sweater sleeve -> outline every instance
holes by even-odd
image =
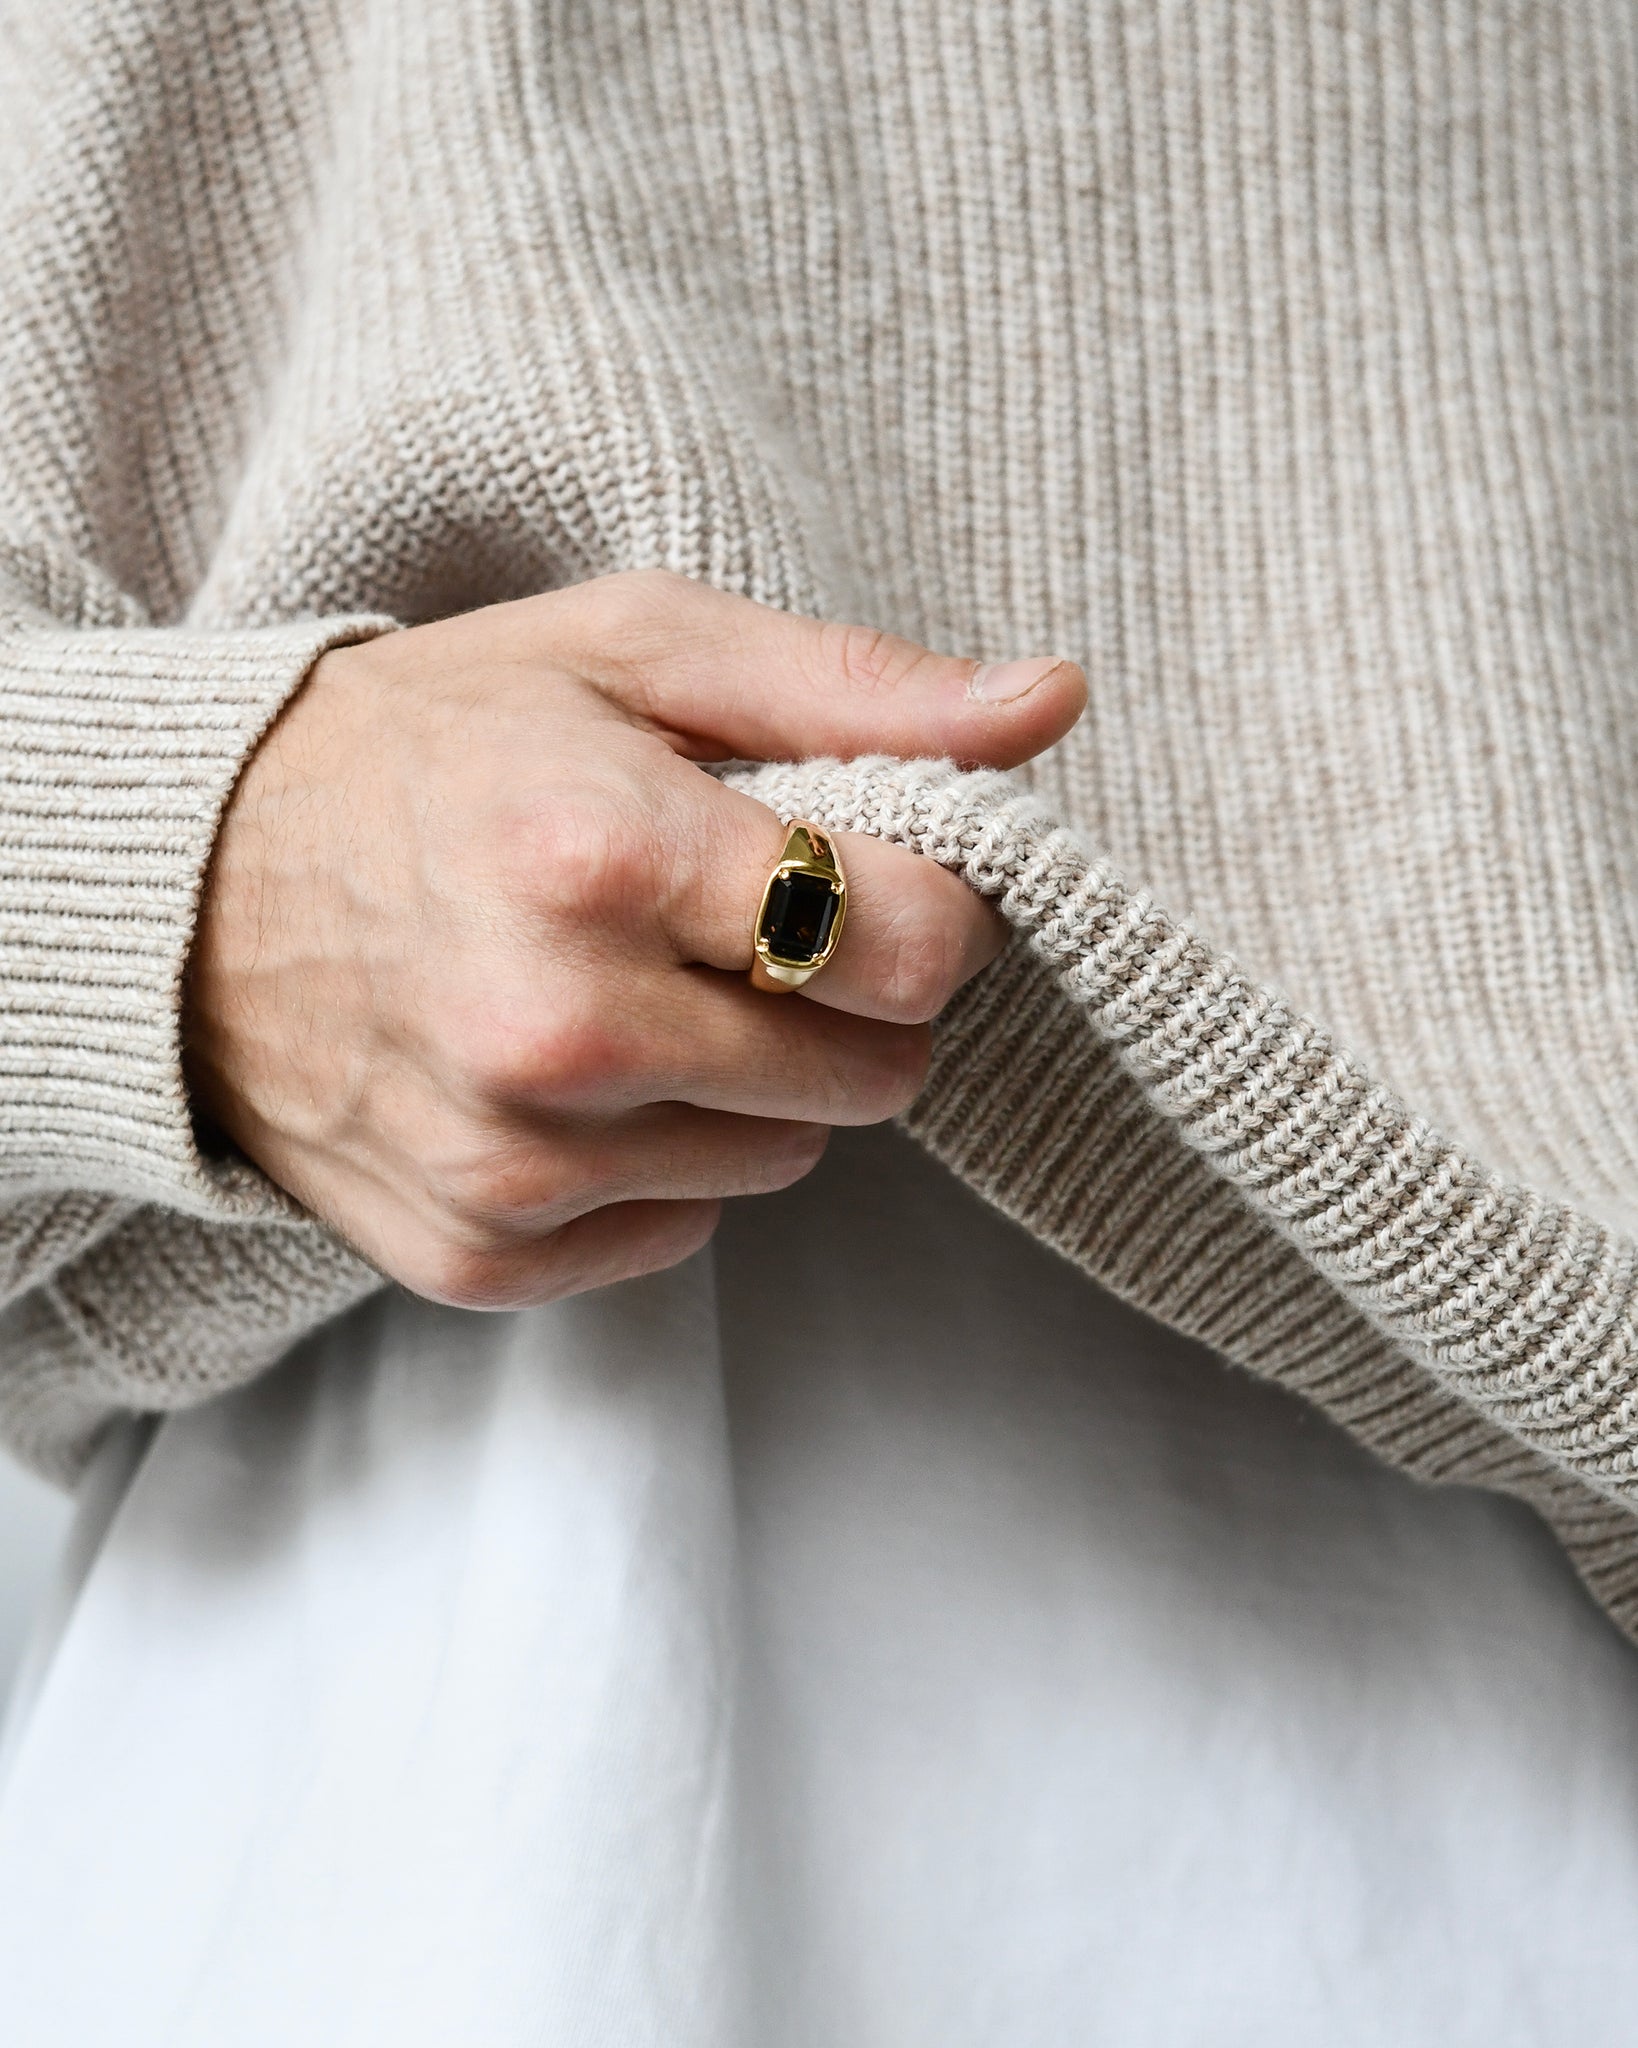
[[[207,1158],[196,1142],[183,1080],[179,1022],[182,979],[216,823],[249,751],[322,651],[385,629],[389,620],[354,616],[242,631],[67,621],[42,606],[37,558],[0,550],[0,1241],[0,1427],[32,1464],[66,1477],[111,1410],[170,1407],[246,1378],[306,1329],[360,1296],[376,1278],[244,1160]]]
[[[305,593],[260,582],[253,600],[221,591],[218,555],[289,349],[350,46],[324,9],[262,9],[255,29],[189,7],[12,9],[0,30],[0,1068],[0,1437],[57,1478],[69,1476],[109,1412],[174,1407],[240,1381],[380,1279],[242,1159],[207,1157],[195,1142],[179,1057],[182,977],[217,822],[245,760],[321,652],[389,628],[382,616],[305,616]]]
[[[180,985],[206,863],[224,803],[251,747],[322,651],[381,629],[382,620],[305,622],[262,631],[69,630],[16,608],[0,618],[0,974],[0,1196],[78,1190],[162,1203],[200,1216],[252,1219],[282,1212],[267,1182],[239,1166],[208,1164],[195,1145],[181,1076],[178,1018]]]
[[[350,46],[334,11],[298,6],[256,11],[256,34],[207,8],[67,6],[10,10],[0,31],[0,1064],[0,1435],[39,1466],[66,1477],[111,1410],[170,1407],[243,1379],[377,1279],[243,1160],[207,1158],[195,1142],[180,1062],[180,991],[202,883],[219,817],[247,756],[322,651],[390,626],[379,616],[307,616],[303,590],[257,586],[253,609],[210,581],[289,349]]]

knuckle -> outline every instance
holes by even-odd
[[[893,1049],[888,1058],[883,1082],[884,1096],[889,1105],[884,1115],[896,1115],[908,1107],[920,1093],[926,1081],[931,1062],[932,1038],[927,1025],[903,1026],[895,1031]]]
[[[863,1047],[838,1067],[838,1080],[855,1122],[868,1123],[884,1121],[900,1113],[914,1101],[926,1079],[931,1056],[931,1034],[925,1025],[881,1025],[865,1039]]]
[[[645,568],[608,575],[585,587],[596,660],[600,666],[617,670],[642,667],[663,655],[698,598],[700,586],[676,572],[661,568]]]
[[[470,1092],[486,1105],[509,1106],[519,1103],[578,1102],[617,1085],[631,1071],[632,1051],[626,1028],[611,1015],[587,1005],[572,1006],[560,1003],[549,1015],[489,1018],[484,1034],[466,1057]]]
[[[433,1301],[455,1308],[495,1311],[518,1304],[523,1270],[519,1253],[449,1238],[431,1251],[414,1283],[416,1291]]]
[[[775,1192],[801,1181],[818,1166],[828,1146],[831,1128],[822,1124],[795,1124],[781,1143],[770,1148],[764,1158],[765,1177],[761,1184],[749,1192]]]
[[[881,628],[854,624],[832,624],[822,627],[818,644],[827,669],[839,671],[847,684],[866,695],[895,690],[912,678],[921,667],[938,659],[921,646]]]
[[[589,788],[574,790],[556,787],[542,796],[514,825],[506,858],[515,892],[551,921],[593,925],[621,919],[651,898],[655,879],[651,834],[639,829],[636,792]]]
[[[962,935],[940,919],[919,920],[894,936],[890,954],[890,964],[881,994],[890,1017],[908,1024],[927,1024],[940,1013],[963,979],[966,956]]]
[[[894,685],[901,664],[898,654],[899,642],[883,629],[854,625],[835,625],[824,628],[821,639],[828,635],[831,643],[824,650],[849,685],[866,692],[874,692]]]
[[[540,1141],[494,1143],[460,1162],[445,1175],[444,1200],[452,1213],[467,1224],[504,1227],[526,1221],[537,1223],[572,1199],[577,1190],[563,1167]]]
[[[628,1277],[664,1270],[684,1262],[712,1239],[720,1219],[720,1204],[714,1201],[693,1201],[662,1204],[628,1237],[625,1270]]]
[[[696,586],[689,579],[674,571],[661,567],[650,566],[637,569],[615,572],[601,579],[595,587],[611,606],[616,620],[640,621],[666,614]]]
[[[695,1199],[665,1200],[648,1199],[603,1210],[566,1234],[566,1255],[556,1291],[571,1294],[656,1272],[681,1263],[708,1242],[721,1216],[720,1201]]]
[[[481,1106],[506,1105],[533,1096],[539,1077],[536,1025],[491,1012],[453,1038],[460,1049],[455,1069],[460,1090],[468,1102]]]
[[[560,1012],[539,1035],[535,1053],[541,1091],[554,1100],[573,1103],[599,1095],[629,1074],[634,1060],[625,1028],[611,1017],[588,1007]]]

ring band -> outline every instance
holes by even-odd
[[[785,993],[800,988],[831,959],[842,933],[847,899],[846,880],[828,835],[811,823],[797,819],[790,825],[785,846],[765,885],[753,931],[754,962],[749,974],[753,985],[767,993]]]

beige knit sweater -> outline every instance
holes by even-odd
[[[320,650],[344,638],[621,567],[661,563],[778,605],[872,620],[975,657],[1057,648],[1087,662],[1092,711],[1023,789],[933,763],[784,766],[749,778],[770,803],[910,842],[1000,899],[1022,940],[950,1015],[914,1131],[991,1199],[1133,1301],[1313,1399],[1414,1472],[1502,1485],[1541,1506],[1616,1619],[1638,1625],[1638,8],[1612,0],[459,0],[11,0],[0,14],[0,1255],[5,1284],[0,1420],[25,1456],[66,1476],[111,1410],[176,1407],[242,1381],[375,1279],[248,1168],[210,1165],[195,1150],[178,1064],[177,993],[213,826],[246,752]]]

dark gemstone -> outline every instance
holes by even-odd
[[[796,872],[776,877],[769,890],[759,935],[764,946],[777,960],[795,966],[809,965],[822,954],[832,932],[841,900],[840,892],[826,879]]]

